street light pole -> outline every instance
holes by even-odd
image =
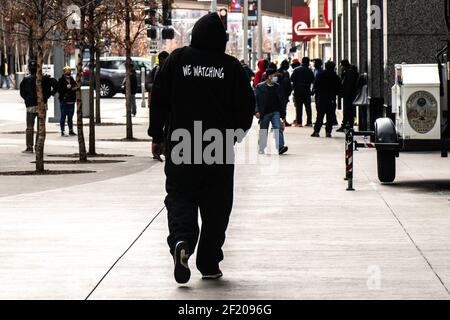
[[[263,53],[262,54],[263,36],[262,17],[262,1],[260,0],[258,0],[258,6],[257,10],[258,18],[258,41],[257,45],[258,51],[258,59],[262,59]]]
[[[211,12],[217,12],[217,0],[211,0]]]
[[[243,41],[243,45],[244,51],[243,49],[245,63],[247,64],[249,63],[249,59],[248,40],[248,32],[249,28],[248,24],[248,14],[249,16],[248,8],[249,10],[248,0],[244,0],[243,22],[243,34],[244,32]]]

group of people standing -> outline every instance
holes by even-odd
[[[60,122],[61,136],[65,137],[69,135],[76,136],[76,134],[73,130],[73,118],[75,110],[76,98],[76,91],[79,87],[71,74],[71,68],[67,66],[63,68],[63,74],[59,81],[45,74],[42,80],[42,86],[44,102],[47,109],[47,103],[51,96],[59,92],[60,112],[61,110]],[[37,68],[37,61],[31,60],[28,66],[29,75],[20,83],[20,95],[24,100],[26,108],[26,149],[22,152],[27,153],[34,153],[34,130],[36,119],[38,114],[37,109],[36,78]],[[65,127],[66,121],[69,129],[68,135],[65,132]]]
[[[337,131],[342,132],[348,124],[353,125],[356,114],[356,110],[353,103],[357,95],[358,69],[346,59],[340,62],[341,72],[340,77],[336,71],[336,64],[332,61],[327,61],[324,69],[322,59],[313,59],[313,69],[311,65],[311,61],[308,57],[304,57],[301,62],[297,59],[293,59],[290,65],[288,60],[282,61],[280,67],[266,60],[258,60],[258,69],[253,78],[253,86],[255,90],[257,106],[256,114],[257,118],[261,119],[260,124],[261,130],[267,129],[269,118],[274,130],[279,129],[280,133],[277,142],[280,146],[280,151],[285,150],[283,132],[285,126],[303,127],[303,108],[306,113],[306,127],[314,127],[311,137],[318,137],[326,115],[326,136],[331,137],[333,125],[338,125],[336,114],[336,97],[343,97],[344,117],[342,125]],[[286,121],[286,112],[292,91],[296,110],[296,117],[292,125]],[[312,112],[312,96],[315,96],[317,115],[315,123],[313,125]],[[260,152],[262,154],[266,139],[260,136]],[[271,91],[277,92],[276,98],[267,88],[278,88]],[[265,107],[266,103],[273,104],[269,107]],[[292,73],[288,72],[292,66]],[[279,103],[279,107],[274,106]],[[276,102],[277,98],[281,101]]]

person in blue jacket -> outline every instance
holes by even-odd
[[[283,123],[286,117],[286,111],[285,107],[286,103],[286,98],[282,86],[278,84],[278,72],[274,69],[270,68],[266,70],[267,80],[257,85],[255,89],[256,105],[256,116],[260,121],[259,148],[259,153],[264,154],[267,143],[267,139],[269,124],[271,124],[274,131],[275,141],[276,146],[280,155],[286,153],[289,148],[285,146],[284,135],[284,128]]]

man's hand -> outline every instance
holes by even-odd
[[[256,112],[256,113],[255,115],[258,120],[259,118],[260,120],[261,116],[260,112]]]
[[[162,158],[160,156],[164,154],[165,148],[164,143],[152,143],[152,149],[153,159],[157,160],[161,162],[163,162]]]

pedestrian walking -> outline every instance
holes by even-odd
[[[252,81],[255,76],[255,74],[251,69],[245,62],[246,61],[242,60],[240,62],[248,77],[250,82]]]
[[[327,119],[326,128],[326,137],[331,137],[333,125],[333,114],[336,103],[336,97],[342,90],[341,80],[335,71],[336,64],[332,61],[328,61],[325,65],[325,71],[319,73],[314,83],[314,90],[316,97],[317,117],[312,137],[319,137],[321,128],[323,124],[323,121],[325,114]]]
[[[165,203],[168,213],[168,223],[169,229],[168,244],[174,260],[174,278],[179,283],[185,283],[189,281],[191,273],[188,265],[188,259],[194,252],[198,241],[196,264],[204,279],[217,279],[223,276],[219,264],[224,258],[222,249],[233,203],[234,173],[234,144],[244,139],[244,134],[251,126],[255,108],[254,94],[246,73],[239,61],[225,52],[227,38],[224,26],[217,13],[211,13],[198,20],[192,30],[191,45],[173,51],[158,74],[153,87],[149,134],[153,138],[152,151],[155,158],[161,159],[161,155],[165,153],[166,193]],[[207,135],[214,133],[220,135],[219,140],[225,141],[226,147],[214,149],[214,162],[205,155],[210,147],[204,140],[212,141]],[[236,134],[239,138],[224,139],[230,131]],[[199,209],[202,221],[201,232],[198,226],[198,213]],[[187,143],[186,149],[179,147]]]
[[[314,71],[314,79],[316,79],[318,75],[324,72],[323,66],[323,62],[322,59],[316,58],[318,59],[314,59],[314,65],[313,63]]]
[[[253,87],[255,87],[264,80],[262,80],[262,79],[265,72],[269,64],[268,60],[262,59],[260,60],[259,60],[257,65],[258,67],[258,69],[255,75],[253,82]]]
[[[296,120],[295,125],[301,127],[303,123],[303,105],[304,105],[307,116],[306,126],[312,127],[312,121],[311,98],[312,93],[311,91],[311,87],[314,81],[314,74],[310,67],[310,60],[307,56],[302,59],[302,64],[294,70],[292,75],[291,80],[293,84],[297,111]]]
[[[3,87],[6,83],[6,88],[9,89],[10,89],[10,80],[9,76],[10,71],[7,59],[5,56],[1,57],[0,73],[1,79],[0,88],[4,88]]]
[[[285,111],[286,99],[282,86],[278,82],[277,70],[270,68],[266,70],[267,80],[257,86],[255,90],[256,104],[256,116],[260,121],[259,144],[259,153],[264,154],[267,143],[269,124],[271,124],[274,132],[275,143],[277,150],[280,155],[287,152],[289,148],[285,145],[283,129],[284,130],[283,124],[281,119],[285,120],[286,115]]]
[[[301,66],[301,64],[299,60],[300,59],[295,58],[292,60],[291,67],[294,71],[295,69],[296,68],[298,67]]]
[[[24,100],[26,108],[26,122],[27,126],[26,131],[26,149],[22,152],[27,153],[34,153],[34,131],[35,121],[38,114],[37,111],[37,101],[36,84],[37,62],[33,60],[29,64],[28,69],[30,74],[24,78],[20,85],[20,95]],[[47,104],[48,100],[51,96],[55,95],[58,90],[58,81],[48,75],[44,75],[42,79],[42,87],[45,106],[47,109]]]
[[[293,90],[292,87],[289,71],[289,61],[287,60],[283,60],[280,67],[278,71],[279,77],[279,83],[283,89],[284,94],[285,98],[284,113],[286,115],[284,119],[284,125],[285,127],[289,127],[293,124],[288,123],[287,120],[287,109],[290,99]]]
[[[155,82],[156,78],[164,63],[167,59],[169,57],[169,53],[166,51],[161,51],[158,55],[158,64],[153,67],[150,74],[150,82],[147,86],[149,104],[148,102],[149,109],[150,108],[151,102],[151,94],[153,85]]]
[[[342,89],[343,105],[343,112],[344,114],[342,126],[336,131],[340,132],[344,132],[346,126],[348,125],[353,126],[355,121],[356,113],[356,107],[352,104],[356,98],[357,94],[357,85],[359,77],[358,70],[356,66],[350,64],[349,60],[345,59],[340,62],[341,68]]]
[[[266,72],[268,68],[269,69],[277,70],[277,64],[273,62],[270,62],[268,65],[268,66],[266,70]],[[263,82],[267,80],[267,74],[268,73],[264,72],[262,77],[261,82]]]
[[[63,76],[59,79],[58,86],[59,97],[61,114],[60,121],[61,136],[66,137],[65,130],[65,123],[67,118],[67,123],[69,130],[69,136],[77,136],[73,130],[73,118],[75,110],[76,98],[77,83],[71,74],[72,70],[69,66],[65,66],[63,70]]]

